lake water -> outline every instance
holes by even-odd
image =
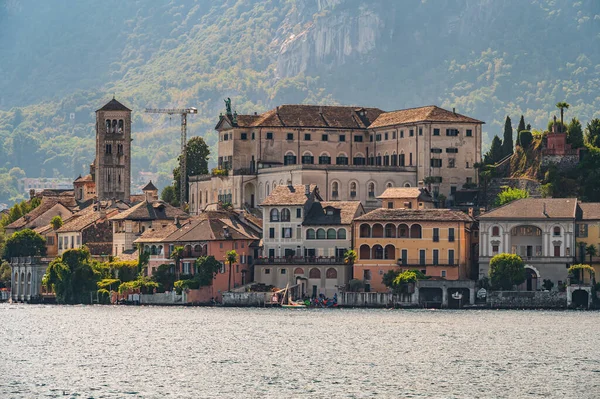
[[[284,398],[343,398],[392,397],[429,398],[510,398],[531,397],[600,398],[600,312],[370,310],[333,309],[329,310],[202,308],[12,305],[0,303],[0,398],[250,398],[261,397]]]

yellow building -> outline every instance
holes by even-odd
[[[576,259],[576,263],[590,264],[595,269],[596,279],[600,276],[600,203],[578,203],[578,212],[575,231],[576,241],[576,248],[575,253]],[[585,248],[591,245],[596,249],[596,256],[592,256],[592,260],[590,263],[590,257]]]
[[[385,190],[382,195],[376,197],[381,200],[383,208],[392,209],[430,209],[435,207],[432,197],[426,189],[415,187],[390,187]]]
[[[390,270],[403,270],[418,269],[428,276],[451,280],[467,279],[470,275],[473,219],[462,212],[445,209],[392,209],[380,208],[356,218],[353,226],[354,236],[354,248],[359,256],[354,265],[353,275],[355,279],[364,280],[367,291],[384,292],[388,290],[382,282],[383,275]]]

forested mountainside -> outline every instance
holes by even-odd
[[[544,128],[556,110],[555,103],[564,100],[572,105],[566,116],[578,116],[584,123],[600,114],[600,1],[592,0],[410,0],[188,0],[165,2],[146,0],[68,1],[0,0],[0,169],[0,201],[17,197],[11,181],[22,172],[10,168],[20,167],[28,177],[76,176],[85,173],[94,155],[94,111],[114,96],[134,110],[133,171],[162,171],[161,185],[166,184],[177,157],[179,120],[143,114],[145,107],[197,106],[199,112],[189,123],[189,135],[202,135],[212,147],[217,143],[213,129],[226,97],[232,97],[233,108],[240,113],[266,110],[282,103],[349,104],[379,107],[388,110],[432,104],[444,106],[485,121],[484,129],[489,141],[494,134],[501,134],[506,114],[517,120],[522,113],[533,128]]]

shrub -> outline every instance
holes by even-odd
[[[509,290],[513,289],[513,286],[518,285],[524,282],[526,278],[524,263],[520,256],[514,254],[501,253],[495,256],[490,260],[490,281],[493,289],[502,290]]]
[[[97,292],[98,299],[98,303],[101,304],[110,304],[110,294],[108,290],[104,289],[99,289]]]
[[[505,187],[503,191],[498,194],[494,202],[494,206],[498,207],[513,201],[529,197],[528,191],[521,189],[517,188]]]
[[[533,136],[531,132],[526,130],[519,132],[519,142],[520,146],[524,149],[526,149],[530,148],[531,144],[533,141]]]
[[[554,283],[549,279],[544,279],[543,282],[542,287],[545,289],[543,290],[551,291],[554,286]]]

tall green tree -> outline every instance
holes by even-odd
[[[567,103],[563,101],[564,102],[558,102],[556,105],[556,107],[560,109],[561,119],[561,124],[560,128],[561,128],[560,132],[564,132],[564,126],[565,128],[564,121],[564,110],[569,108],[570,106],[571,105]]]
[[[519,133],[524,130],[526,130],[526,127],[524,117],[525,116],[521,115],[519,123],[517,129],[517,144],[519,144]]]
[[[85,246],[81,248],[68,250],[51,262],[47,268],[45,280],[47,286],[55,291],[57,302],[69,304],[84,303],[90,303],[90,292],[97,290],[97,282],[100,280],[101,274],[94,270],[94,263],[87,248]]]
[[[600,148],[600,119],[596,118],[588,122],[586,127],[585,136],[586,140],[588,144],[595,147]]]
[[[179,207],[178,194],[178,192],[173,185],[169,185],[164,187],[161,193],[161,200],[173,206],[178,207]]]
[[[46,254],[46,240],[38,233],[30,229],[25,229],[14,233],[11,237],[9,237],[6,241],[4,249],[4,258],[9,259],[13,257],[38,256],[42,256]]]
[[[180,273],[180,262],[182,258],[183,260],[184,254],[184,247],[182,246],[175,246],[171,254],[170,253],[170,258],[174,260],[175,262],[175,274],[177,278],[179,277]]]
[[[235,250],[231,250],[226,253],[225,259],[226,261],[229,265],[229,270],[228,287],[228,291],[231,291],[232,279],[232,267],[233,263],[237,262],[237,260],[238,256],[236,251]]]
[[[567,128],[567,139],[568,143],[570,143],[572,148],[577,149],[575,148],[580,148],[584,146],[584,141],[582,125],[578,119],[574,117],[569,124]]]
[[[513,132],[511,120],[509,116],[507,116],[505,122],[504,132],[502,146],[502,156],[501,158],[512,154],[514,150],[513,137]]]
[[[495,256],[490,260],[490,269],[489,273],[490,277],[490,281],[493,289],[506,290],[512,290],[514,286],[523,283],[526,279],[524,263],[520,256],[513,254],[502,253]]]
[[[189,176],[208,174],[208,161],[210,154],[210,149],[202,137],[196,136],[188,140],[186,151],[186,184],[189,184]],[[173,171],[173,184],[177,203],[181,202],[180,195],[180,167],[179,165],[181,154],[178,158],[178,166]],[[185,198],[185,202],[188,202],[189,198]]]
[[[497,135],[493,138],[490,150],[484,155],[484,162],[487,164],[494,164],[503,158],[503,147],[502,142]]]

